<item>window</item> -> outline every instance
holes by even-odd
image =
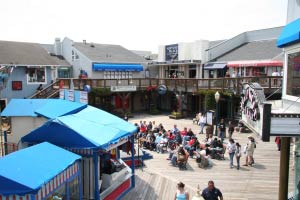
[[[79,59],[79,56],[76,51],[72,50],[72,61]]]
[[[27,82],[30,83],[46,83],[46,78],[45,80],[46,74],[46,72],[45,67],[29,67],[31,68],[27,68]]]
[[[287,83],[286,90],[288,95],[296,96],[300,96],[300,52],[298,52],[294,53],[288,54],[287,63]]]
[[[189,78],[196,78],[196,65],[189,65]]]

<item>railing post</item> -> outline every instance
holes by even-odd
[[[268,77],[269,85],[268,83],[269,87],[269,91],[272,87],[271,84],[272,78],[270,77]]]

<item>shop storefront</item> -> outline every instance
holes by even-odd
[[[133,135],[136,131],[136,127],[122,119],[94,107],[90,106],[75,114],[65,116],[54,119],[47,122],[43,125],[22,138],[23,145],[28,145],[47,141],[83,156],[81,168],[82,166],[83,199],[119,199],[127,193],[130,189],[134,187],[135,182],[134,175],[134,145],[132,145],[134,141]],[[120,158],[120,151],[125,150],[132,155],[132,166],[128,166]]]
[[[298,18],[285,26],[279,37],[277,41],[277,47],[284,48],[285,64],[284,84],[283,91],[283,105],[285,113],[291,113],[292,119],[285,120],[285,127],[282,127],[282,132],[280,136],[284,135],[288,131],[292,128],[295,134],[290,134],[293,138],[287,140],[293,140],[294,145],[291,147],[293,152],[293,156],[289,157],[286,154],[286,160],[292,160],[294,170],[287,170],[286,174],[293,175],[294,183],[292,186],[286,186],[290,199],[300,199],[300,100],[299,102],[300,96],[300,19]]]
[[[286,25],[280,35],[277,42],[277,46],[284,49],[284,55],[285,59],[284,64],[284,69],[282,89],[282,107],[276,107],[276,105],[266,101],[263,90],[257,83],[250,84],[244,84],[241,102],[242,119],[247,127],[259,135],[263,141],[270,141],[270,136],[276,136],[281,138],[279,184],[279,195],[278,199],[300,199],[300,91],[300,19],[298,19]],[[291,162],[293,166],[289,166]]]
[[[277,76],[281,76],[282,69],[283,65],[283,62],[279,60],[251,60],[247,61],[232,61],[227,63],[228,68],[230,68],[230,74],[234,74],[237,76],[245,77],[254,76],[258,77],[263,76],[270,76],[274,75],[274,72],[277,72]]]
[[[80,156],[65,150],[49,143],[45,142],[40,144],[29,147],[10,154],[0,159],[0,199],[6,200],[10,199],[17,200],[43,200],[82,199],[81,187],[80,166],[81,157]]]

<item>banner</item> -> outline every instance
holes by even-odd
[[[69,90],[68,93],[68,100],[70,101],[74,101],[74,90]]]
[[[79,98],[80,103],[84,103],[88,104],[88,92],[84,91],[80,91],[80,98],[79,96],[80,100]]]

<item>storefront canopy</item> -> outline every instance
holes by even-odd
[[[22,142],[34,143],[38,143],[46,141],[50,142],[58,146],[74,149],[107,149],[109,145],[117,143],[122,138],[130,136],[136,132],[137,127],[116,116],[91,106],[89,106],[76,114],[69,115],[50,120],[40,127],[34,130],[22,138]]]
[[[36,194],[41,187],[70,166],[77,160],[81,159],[80,156],[65,150],[49,143],[45,142],[40,144],[20,150],[16,152],[10,154],[0,159],[0,196],[19,195]]]
[[[206,65],[205,63],[204,70],[211,70],[220,69],[224,69],[226,67],[227,63],[207,63]]]
[[[106,63],[93,63],[92,67],[93,71],[143,71],[143,66],[140,64],[124,64]]]
[[[281,47],[280,48],[297,42],[300,43],[300,19],[296,19],[296,20],[286,25],[283,29],[277,41],[277,47]]]
[[[87,105],[81,103],[68,101],[60,99],[12,99],[8,104],[1,114],[1,116],[18,117],[25,116],[29,116],[33,117],[42,116],[46,118],[51,119],[56,118],[56,117],[65,115],[75,113],[87,107]]]
[[[281,67],[283,66],[283,62],[282,61],[274,60],[246,60],[244,61],[231,61],[227,63],[227,66],[230,67],[265,67],[270,66],[277,67]]]

